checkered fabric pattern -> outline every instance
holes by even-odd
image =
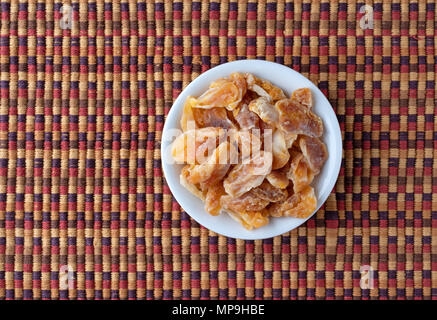
[[[437,151],[436,104],[437,44],[436,3],[429,1],[228,1],[71,1],[1,1],[0,7],[0,299],[437,299]],[[249,58],[275,61],[297,70],[314,82],[330,100],[340,123],[344,140],[344,156],[338,183],[323,208],[304,225],[286,234],[271,239],[252,241],[237,240],[217,235],[194,222],[174,200],[161,171],[160,142],[164,120],[180,91],[201,73],[223,62]],[[374,289],[360,289],[361,267],[370,266],[374,272]],[[370,5],[373,28],[362,28],[364,4]]]

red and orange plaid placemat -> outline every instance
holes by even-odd
[[[140,2],[34,1],[5,1],[0,3],[0,299],[290,299],[428,299],[437,297],[437,184],[436,87],[437,62],[436,3],[423,1],[292,1],[174,1]],[[248,58],[267,59],[290,67],[310,78],[326,95],[334,107],[344,135],[344,159],[337,186],[316,216],[294,231],[272,239],[247,241],[224,238],[202,227],[181,210],[166,185],[161,171],[160,144],[163,124],[175,98],[190,81],[209,68],[228,61]],[[361,276],[373,274],[374,289],[360,288]]]

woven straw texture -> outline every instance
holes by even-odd
[[[18,1],[0,2],[0,299],[426,299],[437,298],[437,165],[436,104],[437,45],[436,3],[422,1],[366,2],[373,10],[373,29],[360,28],[362,2],[296,1],[137,2],[132,0],[119,2]],[[344,158],[338,182],[327,202],[315,216],[298,229],[272,239],[253,241],[236,240],[220,236],[200,226],[181,210],[166,184],[161,172],[160,141],[165,117],[181,90],[201,73],[228,60],[255,58],[275,61],[297,70],[314,82],[330,100],[338,116],[344,139]],[[360,289],[361,266],[372,266],[374,273],[374,289]],[[71,30],[65,17],[65,4],[72,6]],[[69,286],[63,285],[69,273]]]

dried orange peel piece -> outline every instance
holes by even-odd
[[[249,110],[253,112],[266,123],[273,127],[277,125],[279,119],[279,115],[278,112],[272,104],[264,97],[260,97],[256,99],[251,101],[249,105]]]
[[[247,104],[243,103],[238,109],[234,109],[234,117],[240,128],[240,129],[245,130],[250,130],[259,128],[259,118],[256,113],[253,112],[249,110],[249,108]]]
[[[275,203],[268,208],[269,214],[274,217],[278,217],[285,216],[299,218],[306,218],[313,213],[317,206],[317,201],[312,187],[308,186],[300,192],[292,194],[286,201],[279,203]]]
[[[196,129],[197,127],[193,111],[192,103],[193,101],[193,97],[189,96],[191,97],[188,97],[184,105],[183,112],[180,122],[181,127],[183,131],[186,131],[190,129]]]
[[[260,151],[257,155],[253,156],[248,162],[244,161],[234,166],[224,181],[224,187],[227,193],[233,197],[237,197],[260,185],[264,179],[266,175],[270,173],[272,165],[272,155],[270,152]]]
[[[250,211],[236,212],[231,210],[227,210],[228,214],[234,219],[240,223],[245,228],[248,230],[253,230],[254,228],[258,228],[268,224],[269,220],[267,212],[265,210],[261,211],[254,211],[256,212]]]
[[[261,184],[261,185],[251,190],[250,193],[257,198],[260,199],[270,202],[280,202],[286,199],[288,194],[287,190],[275,187],[266,180]]]
[[[301,150],[309,166],[314,173],[318,174],[323,166],[328,156],[328,153],[325,145],[320,139],[307,136],[302,136],[299,141],[299,145]]]
[[[212,148],[208,149],[212,151],[216,148],[218,140],[225,135],[225,131],[221,128],[206,127],[208,128],[193,129],[186,131],[177,137],[173,142],[171,148],[171,153],[173,158],[176,162],[183,163],[194,164],[199,163],[199,153],[197,153],[198,149],[202,144],[206,144]]]
[[[306,135],[314,137],[320,137],[323,132],[323,123],[320,118],[305,107],[299,104],[292,100],[288,99],[283,99],[276,102],[275,106],[279,113],[279,127],[287,134],[299,134]]]
[[[296,153],[292,155],[292,160],[290,164],[290,169],[288,172],[288,176],[293,182],[293,188],[294,192],[299,192],[302,190],[312,182],[314,178],[314,173],[309,167],[304,157],[301,153]]]
[[[225,108],[217,107],[208,109],[196,108],[192,108],[192,115],[199,127],[220,127],[226,129],[235,129],[236,127],[234,123],[229,119],[227,111]]]
[[[293,100],[305,107],[309,110],[312,108],[313,103],[311,90],[308,88],[302,88],[300,89],[294,90],[291,96],[291,100]]]
[[[258,211],[264,209],[269,203],[269,201],[264,199],[259,198],[255,193],[251,192],[255,189],[252,190],[238,197],[233,197],[229,195],[224,195],[221,199],[222,206],[226,209],[232,210],[237,212],[248,211]]]
[[[209,109],[217,107],[223,107],[231,111],[236,108],[241,101],[247,89],[246,80],[245,82],[244,76],[238,73],[232,73],[228,79],[220,79],[216,81],[211,85],[209,89],[198,98],[194,100],[192,105],[194,108],[198,108]]]
[[[250,73],[246,73],[246,79],[249,89],[257,93],[259,96],[264,97],[270,101],[275,101],[286,98],[285,94],[280,88],[275,86],[268,81],[259,78]]]
[[[201,164],[191,166],[189,169],[189,174],[187,178],[188,181],[193,184],[204,183],[212,185],[223,179],[230,167],[232,163],[236,162],[238,155],[238,153],[235,147],[227,141],[220,144],[214,151],[207,161]]]
[[[287,177],[287,173],[282,171],[283,170],[272,170],[272,172],[267,175],[266,178],[269,183],[278,188],[283,189],[287,188],[290,182],[289,178]]]
[[[205,210],[212,215],[216,215],[215,216],[220,214],[221,207],[221,199],[226,193],[221,182],[220,182],[208,187],[206,192],[205,201]]]
[[[198,185],[195,185],[191,183],[187,180],[187,178],[189,174],[189,168],[193,165],[187,165],[181,170],[180,181],[181,185],[183,186],[194,195],[202,200],[206,199],[205,198],[205,193],[200,189]]]
[[[273,161],[272,168],[273,170],[281,168],[289,161],[290,157],[290,155],[287,147],[287,143],[284,136],[283,132],[280,130],[276,130],[273,134],[272,149],[273,157]]]

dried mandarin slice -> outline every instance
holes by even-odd
[[[268,92],[263,89],[263,88],[256,84],[255,84],[249,88],[254,91],[257,95],[264,98],[268,101],[272,101],[272,99]]]
[[[205,199],[205,193],[200,190],[199,187],[189,182],[188,182],[187,178],[189,174],[189,169],[194,165],[186,165],[182,170],[180,176],[180,184],[197,197],[203,200]]]
[[[234,113],[234,117],[240,128],[241,129],[245,130],[249,130],[259,128],[259,120],[258,116],[254,112],[250,111],[248,105],[244,103],[245,104],[241,104],[241,106],[238,110],[238,111]],[[233,110],[236,111],[237,109]]]
[[[283,130],[284,137],[286,144],[287,149],[293,148],[292,147],[293,145],[296,140],[297,140],[298,136],[297,134],[286,134]]]
[[[275,108],[265,97],[260,97],[256,99],[251,101],[249,105],[249,110],[253,112],[258,115],[258,117],[271,126],[275,127],[277,125],[279,117],[278,111]]]
[[[217,163],[217,168],[215,172],[210,179],[204,181],[206,184],[211,185],[223,180],[232,165],[238,163],[238,155],[239,157],[238,147],[233,144],[229,140],[220,141],[219,145],[214,156],[214,152],[211,157],[212,159],[215,155],[216,160],[209,159],[210,163]]]
[[[251,230],[268,224],[269,220],[266,210],[260,211],[249,211],[237,212],[230,210],[226,210],[229,215],[235,220],[242,224],[246,229]]]
[[[250,73],[245,73],[246,80],[249,90],[250,88],[250,87],[257,83],[257,79],[258,79],[257,77]]]
[[[233,110],[233,113],[234,117],[237,116],[237,115],[239,111],[242,107],[244,105],[248,106],[252,100],[256,99],[259,97],[255,92],[248,90],[247,90],[245,94],[242,99],[242,100],[237,108]]]
[[[256,93],[258,96],[263,97],[269,101],[272,101],[272,98],[266,90],[265,90],[258,84],[257,79],[254,75],[247,73],[245,75],[248,89]]]
[[[243,97],[246,92],[247,87],[244,76],[238,73],[234,73],[230,75],[229,79],[220,79],[213,83],[211,87],[197,99],[193,105],[194,108],[199,108],[208,109],[216,107],[224,107],[231,111],[236,108],[241,101]]]
[[[220,139],[209,138],[202,143],[198,145],[198,146],[195,153],[196,156],[195,161],[196,159],[196,164],[202,164],[206,162],[216,149],[219,143],[220,143]]]
[[[209,88],[214,88],[219,87],[227,83],[229,83],[229,79],[227,78],[220,78],[214,81],[210,84]]]
[[[201,164],[193,166],[189,168],[189,174],[187,178],[189,182],[193,184],[204,183],[212,185],[216,183],[224,177],[229,169],[231,164],[236,162],[236,157],[238,157],[238,154],[234,146],[227,141],[220,144],[214,151],[207,161]]]
[[[254,211],[256,212],[248,211],[244,211],[246,212],[241,212],[240,215],[241,216],[243,221],[251,228],[249,229],[255,228],[259,228],[263,226],[268,224],[269,220],[267,213],[264,211]]]
[[[178,136],[173,142],[171,146],[171,151],[173,159],[177,162],[182,163],[187,163],[194,164],[195,160],[196,152],[197,148],[203,141],[196,142],[196,130],[189,130]]]
[[[282,89],[273,85],[269,82],[265,80],[261,80],[261,82],[260,86],[270,95],[273,100],[274,101],[275,101],[286,98],[286,97]]]
[[[280,130],[276,130],[273,134],[273,141],[272,145],[273,161],[272,168],[273,170],[281,168],[287,163],[290,158],[290,157],[283,132]]]
[[[245,76],[243,74],[236,72],[234,73],[232,73],[229,77],[232,82],[238,87],[239,91],[239,102],[244,97],[247,91],[247,84]]]
[[[233,197],[229,195],[224,195],[221,199],[221,204],[225,210],[232,210],[237,212],[248,211],[258,211],[264,209],[269,203],[269,201],[262,199],[258,197],[251,191],[255,190],[253,188],[252,190],[238,197]]]
[[[216,107],[225,107],[234,102],[238,99],[239,94],[239,90],[231,81],[227,81],[229,82],[224,83],[220,86],[214,87],[209,89],[204,93],[197,99],[195,101],[194,108],[199,108],[208,109]]]
[[[307,136],[302,136],[299,140],[299,145],[306,160],[309,166],[314,173],[317,174],[319,173],[328,156],[328,153],[325,145],[320,139]]]
[[[246,73],[246,79],[249,89],[255,92],[260,96],[264,97],[270,101],[274,101],[286,98],[286,97],[282,89],[278,88],[268,81],[260,79],[249,73]]]
[[[207,188],[205,200],[205,210],[212,215],[216,215],[215,216],[220,214],[221,206],[221,199],[226,193],[221,182],[220,182],[208,187]]]
[[[240,160],[248,159],[251,155],[259,153],[262,149],[262,142],[259,136],[259,131],[255,130],[247,131],[246,130],[242,131],[230,131],[229,136],[230,140],[234,145],[238,146],[240,153]]]
[[[316,115],[310,111],[305,107],[297,103],[292,100],[287,99],[283,99],[278,101],[275,106],[279,112],[279,125],[282,130],[287,134],[301,134],[310,136],[315,137],[320,137],[323,132],[323,123],[321,119]]]
[[[313,105],[311,90],[308,88],[302,88],[300,89],[294,90],[291,96],[291,99],[306,107],[309,111],[312,107],[312,103]]]
[[[299,192],[292,195],[286,200],[283,202],[275,203],[268,207],[268,211],[271,216],[276,217],[286,216],[290,217],[301,218],[306,218],[313,213],[317,206],[317,201],[312,187],[308,186],[306,188]]]
[[[237,197],[260,185],[264,179],[266,175],[270,173],[272,164],[272,154],[261,150],[259,153],[252,155],[250,159],[234,166],[224,181],[224,187],[227,193],[233,197]]]
[[[274,186],[267,181],[265,180],[261,185],[251,190],[249,193],[253,194],[255,197],[264,200],[268,202],[278,202],[282,201],[286,199],[288,194],[286,190],[285,189],[281,189]]]
[[[192,104],[192,97],[188,97],[184,105],[183,113],[181,119],[180,124],[183,131],[186,131],[190,129],[196,129],[197,127],[193,111]]]
[[[289,184],[290,181],[286,174],[287,173],[282,170],[274,170],[266,176],[267,181],[274,186],[281,189],[285,189]]]
[[[307,163],[302,153],[292,152],[292,160],[290,164],[290,170],[288,171],[288,175],[289,179],[293,181],[293,186],[294,192],[299,192],[311,183],[314,179],[314,175],[313,171],[309,168]]]
[[[215,107],[210,109],[194,108],[192,110],[193,116],[197,124],[201,127],[219,127],[227,129],[235,128],[235,126],[228,116],[227,112],[228,111],[224,108]]]
[[[225,135],[224,129],[218,128],[206,127],[208,128],[195,129],[186,131],[175,139],[172,144],[171,149],[172,156],[176,162],[194,164],[196,163],[196,152],[200,146],[204,143],[211,143],[215,145],[219,138]]]

